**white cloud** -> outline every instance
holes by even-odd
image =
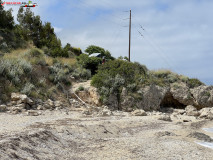
[[[62,31],[63,29],[62,28],[54,27],[55,34],[56,33],[58,33]]]

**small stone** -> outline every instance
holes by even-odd
[[[33,105],[34,103],[32,99],[28,98],[27,99],[26,103],[30,105]]]
[[[108,109],[104,109],[101,111],[101,115],[104,116],[109,116],[113,115],[111,111]]]
[[[60,101],[55,101],[54,104],[55,107],[60,107],[62,105]]]
[[[168,115],[162,115],[157,119],[160,120],[167,121],[171,122],[172,121],[170,116]]]
[[[16,105],[17,108],[24,109],[26,105],[23,103],[21,104]]]
[[[19,114],[17,113],[21,112],[21,109],[18,107],[11,107],[10,112],[10,113],[15,114]]]
[[[7,110],[7,106],[5,105],[0,105],[0,112],[6,112]]]
[[[37,110],[43,110],[45,108],[41,105],[38,105],[37,108]]]
[[[85,115],[92,115],[91,111],[86,109],[87,110],[82,111],[82,114]]]
[[[133,117],[134,116],[147,116],[147,114],[144,110],[140,110],[138,109],[132,112]]]
[[[38,112],[33,110],[30,110],[27,112],[28,116],[39,116],[39,113]]]

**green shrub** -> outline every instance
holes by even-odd
[[[97,70],[99,65],[101,64],[102,60],[101,58],[95,57],[90,57],[86,54],[81,54],[81,55],[77,57],[77,60],[80,65],[82,65],[82,67],[87,69],[91,70],[92,75],[93,75],[95,74]]]
[[[193,79],[189,79],[188,82],[187,82],[189,87],[192,88],[198,87],[204,84],[199,80],[195,78],[191,78]]]
[[[49,68],[50,73],[49,78],[50,81],[56,84],[58,83],[62,83],[66,85],[71,85],[70,80],[69,82],[69,77],[71,74],[72,70],[70,66],[68,65],[64,65],[60,63],[54,63],[52,67],[51,65]]]
[[[34,48],[32,49],[31,49],[29,53],[31,57],[40,57],[44,56],[44,55],[40,49]]]
[[[91,71],[87,69],[83,68],[80,66],[79,66],[75,69],[74,70],[72,73],[72,76],[76,79],[78,79],[87,80],[91,78]]]
[[[114,61],[109,61],[99,67],[98,72],[97,74],[93,76],[92,81],[92,85],[93,85],[98,88],[102,87],[104,85],[104,81],[105,79],[114,78],[118,75],[119,75],[125,80],[125,84],[124,85],[126,86],[133,83],[137,83],[138,82],[140,77],[143,76],[145,76],[147,73],[147,69],[145,66],[141,65],[138,63],[133,63],[121,60],[112,60]]]
[[[81,85],[78,89],[78,91],[84,91],[86,89]]]
[[[30,74],[32,71],[32,65],[25,60],[23,59],[2,59],[0,62],[0,75],[4,77],[9,80],[15,84],[18,84],[20,81],[21,76],[25,75],[25,76]]]
[[[35,87],[34,85],[28,82],[27,82],[21,92],[22,93],[27,95],[31,95],[30,94]]]

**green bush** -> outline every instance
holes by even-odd
[[[95,75],[94,76],[92,80],[92,85],[96,86],[98,88],[103,86],[104,85],[103,82],[104,80],[110,78],[110,77],[114,78],[117,76],[115,75],[120,75],[125,81],[125,86],[130,85],[128,84],[136,83],[139,81],[139,77],[143,76],[147,74],[147,69],[145,66],[141,65],[138,63],[133,63],[121,60],[112,60],[114,61],[109,61],[104,64],[99,66],[98,73]]]
[[[80,66],[79,66],[72,72],[72,76],[75,78],[81,80],[79,79],[83,80],[87,80],[91,78],[91,71]]]
[[[189,87],[192,88],[198,87],[204,84],[199,80],[195,78],[191,78],[193,79],[189,79],[188,82],[187,82]]]
[[[41,50],[37,48],[32,48],[34,49],[31,49],[29,53],[31,57],[40,57],[44,56],[44,55]]]
[[[71,74],[72,69],[67,65],[64,65],[60,63],[54,63],[52,67],[51,65],[49,68],[50,73],[49,78],[50,81],[56,84],[61,83],[62,83],[66,85],[71,85],[70,80],[69,82],[69,77]]]
[[[78,91],[84,91],[86,89],[82,86],[81,85],[78,89]]]
[[[32,65],[25,60],[23,59],[2,59],[0,62],[0,75],[4,77],[9,80],[15,84],[18,84],[20,81],[21,76],[25,75],[29,75],[32,71]]]
[[[34,85],[28,82],[28,84],[27,82],[21,92],[22,93],[28,95],[30,95],[32,91],[35,87]]]
[[[146,67],[137,63],[132,63],[127,61],[121,60],[112,60],[114,61],[109,61],[99,67],[97,74],[93,76],[91,84],[96,87],[97,87],[99,92],[101,96],[101,100],[105,103],[111,95],[115,95],[118,101],[118,104],[120,104],[121,94],[123,86],[124,87],[126,87],[129,93],[138,91],[137,90],[137,88],[140,83],[140,78],[142,77],[146,77],[148,71]]]
[[[101,64],[102,60],[101,58],[95,57],[90,57],[86,54],[81,54],[81,55],[77,57],[77,60],[80,65],[82,65],[82,67],[87,69],[91,70],[92,75],[93,75],[95,74],[97,70],[99,65]]]

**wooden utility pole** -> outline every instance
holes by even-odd
[[[129,28],[129,61],[130,63],[130,59],[131,47],[131,8],[130,10],[130,15]]]

